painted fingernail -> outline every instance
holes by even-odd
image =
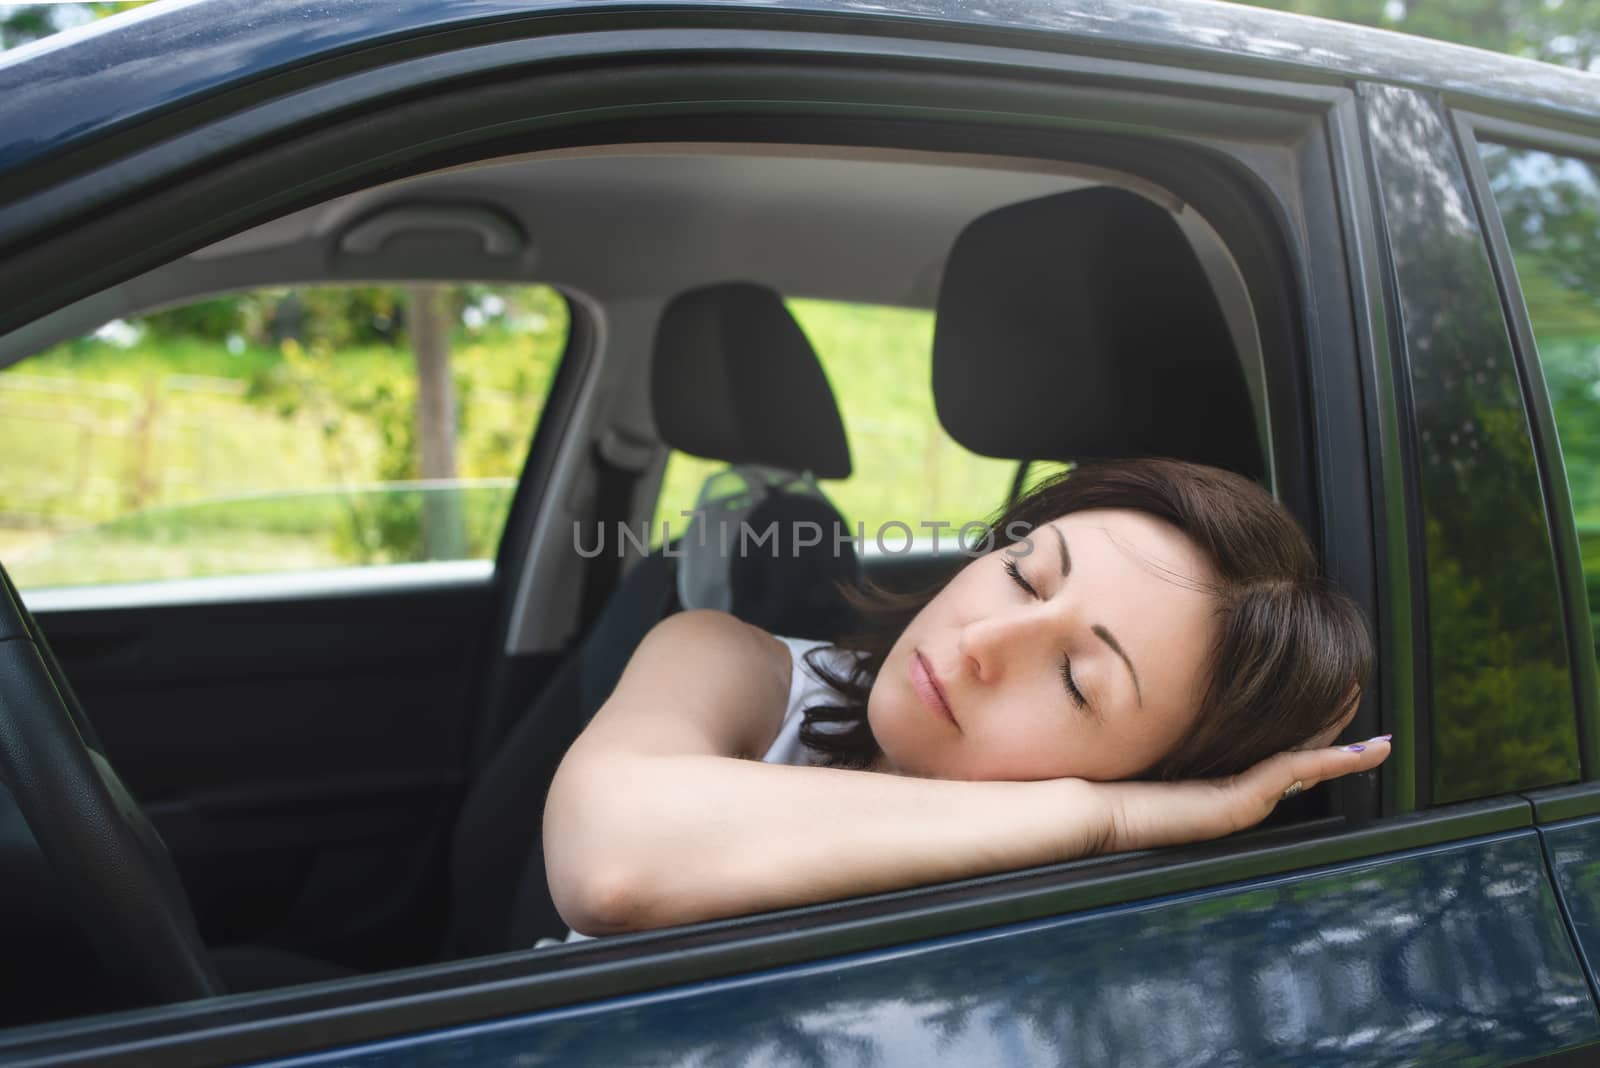
[[[1366,746],[1362,744],[1353,744],[1343,747],[1346,752],[1361,752],[1365,751]]]
[[[1392,738],[1392,734],[1388,733],[1376,736],[1368,741],[1374,742],[1379,741],[1388,741]]]

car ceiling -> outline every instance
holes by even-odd
[[[670,145],[563,150],[454,168],[359,191],[252,228],[68,307],[0,340],[0,365],[115,318],[213,293],[262,285],[364,280],[459,279],[550,282],[602,304],[615,300],[662,299],[699,283],[735,279],[763,282],[788,295],[932,308],[944,255],[961,228],[991,207],[1110,180],[1178,208],[1164,191],[1111,172],[1043,161],[801,146]],[[399,226],[374,254],[355,253],[344,246],[351,228],[394,208],[497,212],[526,238],[512,255],[490,255],[480,235],[467,228]]]

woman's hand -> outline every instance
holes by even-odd
[[[1232,777],[1171,783],[1151,782],[1112,782],[1091,784],[1095,799],[1104,806],[1105,834],[1103,852],[1120,852],[1217,838],[1256,825],[1286,796],[1341,776],[1375,768],[1392,750],[1387,735],[1349,746],[1286,751],[1273,756]]]

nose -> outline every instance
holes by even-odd
[[[1017,655],[1026,645],[1030,629],[1036,629],[1037,622],[1030,624],[1030,614],[1023,610],[1003,610],[967,622],[958,634],[958,650],[962,659],[962,668],[976,680],[985,683],[996,683],[1004,674],[1006,662]]]

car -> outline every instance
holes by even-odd
[[[30,492],[78,505],[90,494],[65,458],[108,420],[77,377],[75,438],[34,419],[74,358],[116,362],[116,335],[228,292],[277,312],[321,287],[447,287],[482,320],[535,289],[541,324],[507,322],[500,337],[532,337],[518,380],[497,355],[456,373],[467,428],[491,393],[515,413],[461,477],[516,479],[500,531],[463,540],[423,503],[398,519],[415,550],[298,559],[278,540],[230,574],[72,564],[68,536],[32,582],[35,534],[8,532],[0,669],[0,1063],[36,1065],[715,1063],[1586,1063],[1600,1053],[1600,758],[1590,526],[1600,514],[1593,422],[1600,81],[1592,74],[1315,19],[1194,0],[976,7],[923,0],[651,3],[200,0],[161,3],[0,55],[0,367],[8,450],[4,512]],[[1395,736],[1381,769],[1286,802],[1266,826],[1206,844],[1107,856],[759,915],[566,944],[543,879],[537,816],[557,760],[644,630],[670,608],[717,598],[773,626],[833,625],[816,577],[841,568],[907,590],[947,572],[961,553],[930,538],[1074,460],[1145,452],[1223,464],[1260,479],[1296,516],[1371,625],[1379,657],[1351,734]],[[263,365],[298,367],[323,391],[237,442],[254,379],[178,383],[213,406],[178,472],[152,416],[167,394],[104,385],[135,486],[81,522],[212,496],[327,489],[268,484],[283,425],[310,426],[315,449],[379,451],[389,413],[377,361],[329,386],[344,365],[262,325]],[[772,566],[777,598],[750,603],[660,522],[759,499],[878,530]],[[231,324],[199,377],[226,378]]]

